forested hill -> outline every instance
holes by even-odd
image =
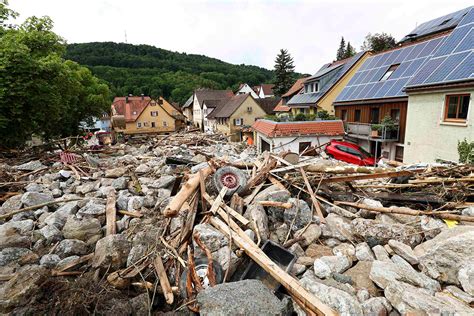
[[[156,96],[160,95],[172,101],[184,103],[195,88],[204,87],[219,89],[237,89],[239,83],[246,82],[252,85],[272,82],[274,75],[272,71],[257,66],[239,65],[230,64],[214,58],[198,55],[174,52],[147,45],[135,45],[122,43],[104,42],[96,42],[92,43],[70,44],[67,48],[66,58],[77,62],[90,68],[95,75],[109,83],[114,95],[141,94]]]

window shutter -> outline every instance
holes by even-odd
[[[236,125],[236,119],[233,119],[233,124]]]

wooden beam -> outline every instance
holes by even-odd
[[[172,289],[161,258],[158,254],[155,258],[154,262],[154,266],[155,270],[156,271],[159,278],[160,284],[167,304],[171,305],[174,301],[174,297]]]
[[[318,215],[321,223],[326,223],[320,205],[315,196],[315,194],[310,184],[305,172],[303,168],[301,166],[300,171],[301,173],[308,191],[313,204],[314,205]]]
[[[219,214],[223,213],[226,214],[226,211],[245,226],[249,225],[249,220],[244,217],[233,209],[223,203],[222,202],[219,206],[214,209],[210,208],[212,209],[210,211],[214,214],[217,212]],[[206,193],[205,192],[204,197],[207,201],[209,203],[214,206],[215,201]]]
[[[345,176],[326,178],[322,180],[322,183],[345,182],[349,181],[362,180],[374,179],[383,178],[389,178],[403,176],[409,176],[414,174],[414,171],[402,170],[401,171],[387,172],[378,173],[370,174],[364,174]]]
[[[278,207],[288,209],[294,206],[292,205],[294,204],[287,202],[269,201],[259,201],[258,204],[268,207]]]
[[[116,200],[115,191],[110,191],[107,197],[106,210],[106,236],[116,234]]]
[[[470,182],[474,183],[474,177],[470,176],[466,177],[458,178],[434,178],[420,179],[410,180],[409,183],[412,184],[420,184],[439,183],[449,183],[466,182]]]

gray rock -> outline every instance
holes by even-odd
[[[56,188],[52,190],[52,194],[54,198],[58,198],[62,196],[63,192],[60,189]]]
[[[394,240],[389,240],[388,244],[394,251],[397,254],[403,258],[411,264],[414,265],[418,264],[419,262],[417,257],[411,248],[411,247],[401,242]]]
[[[474,295],[474,266],[472,262],[468,262],[467,265],[459,269],[458,275],[458,279],[464,291],[471,295]]]
[[[69,216],[64,226],[63,231],[63,236],[67,239],[76,239],[84,241],[88,244],[92,244],[98,241],[102,236],[102,232],[100,222],[97,218],[87,218],[79,219],[74,216]]]
[[[321,235],[321,228],[316,224],[311,224],[305,229],[300,230],[295,233],[295,236],[300,236],[304,238],[300,242],[300,244],[304,247],[306,247],[318,240]]]
[[[79,255],[79,256],[87,254],[88,250],[87,244],[83,241],[75,239],[63,239],[58,245],[55,250],[55,254],[56,254],[61,258],[69,257],[70,256],[75,255]]]
[[[21,201],[22,195],[15,195],[6,200],[0,207],[0,214],[5,214],[10,212],[21,208],[22,207],[22,203]]]
[[[141,258],[145,255],[148,249],[148,246],[143,244],[137,244],[139,245],[134,245],[131,249],[127,258],[127,267],[128,267],[134,264]]]
[[[167,175],[163,175],[157,180],[153,182],[150,186],[152,188],[159,189],[163,188],[167,188],[169,187],[175,182],[176,178],[175,176]]]
[[[142,207],[144,202],[144,197],[140,196],[132,196],[128,201],[127,210],[131,212],[135,211],[139,211]]]
[[[461,300],[467,304],[470,304],[474,302],[474,296],[472,296],[455,286],[448,286],[442,291],[446,293],[447,293],[456,298]]]
[[[352,265],[352,261],[349,257],[345,256],[323,256],[323,257],[316,259],[314,263],[314,271],[316,276],[320,278],[327,278],[331,276],[335,273],[341,273],[348,269]]]
[[[12,248],[5,248],[0,251],[0,266],[4,266],[8,265],[13,262],[21,261],[23,257],[24,258],[31,256],[33,253],[32,251],[26,248],[10,247]]]
[[[254,221],[258,229],[260,236],[263,242],[269,238],[270,233],[268,225],[268,218],[264,208],[261,205],[257,204],[252,204],[248,206],[246,211],[244,215],[248,220],[253,221]]]
[[[117,208],[119,210],[127,210],[128,208],[128,202],[131,196],[133,196],[127,191],[129,190],[121,190],[123,191],[119,191],[116,202]]]
[[[326,218],[326,225],[321,225],[322,229],[322,235],[326,237],[330,237],[335,238],[343,242],[349,240],[353,240],[354,238],[352,232],[351,222],[347,219],[338,215],[331,213]]]
[[[366,289],[359,289],[356,294],[356,296],[359,302],[362,303],[366,301],[370,298],[370,294],[368,290]]]
[[[209,287],[197,294],[197,302],[200,308],[200,314],[212,316],[231,315],[289,315],[288,304],[281,302],[260,280],[242,280],[242,281],[220,284],[213,287]]]
[[[58,270],[60,270],[66,267],[71,263],[75,261],[80,258],[79,256],[75,255],[73,256],[67,257],[63,259],[57,263],[56,268]]]
[[[420,219],[420,225],[426,239],[431,239],[437,236],[443,230],[447,228],[447,226],[444,222],[443,220],[431,217],[432,216],[421,216]]]
[[[78,212],[76,213],[82,216],[96,216],[105,215],[105,205],[101,204],[99,204],[95,201],[94,200],[90,200],[84,207],[80,208]]]
[[[84,195],[84,194],[97,190],[98,188],[99,183],[93,182],[89,182],[85,183],[76,187],[76,193]]]
[[[461,214],[464,216],[474,216],[474,206],[470,206],[462,210]]]
[[[393,281],[387,285],[384,292],[385,296],[393,307],[402,315],[410,314],[437,315],[452,315],[455,311],[454,315],[468,315],[473,314],[474,310],[461,302],[458,302],[455,306],[452,301],[441,299],[432,295],[427,291],[403,282]]]
[[[22,268],[7,282],[0,288],[0,313],[10,313],[15,308],[29,304],[33,304],[39,297],[41,293],[41,286],[48,276],[48,271],[46,268],[36,265],[29,265]]]
[[[413,247],[421,242],[422,238],[416,229],[407,225],[401,224],[388,224],[379,222],[375,220],[361,218],[357,218],[352,221],[352,232],[359,237],[364,238],[369,244],[372,247],[378,244],[386,244],[391,239],[397,240]]]
[[[139,174],[143,174],[147,173],[151,171],[151,169],[148,165],[144,164],[140,164],[135,170],[136,173]]]
[[[413,266],[412,268],[411,264],[401,257],[398,255],[396,254],[391,257],[391,261],[396,264],[402,266],[404,266],[409,269],[413,269]]]
[[[94,256],[92,260],[92,267],[97,268],[106,269],[110,269],[113,271],[120,269],[126,265],[127,259],[131,249],[131,244],[124,235],[117,234],[115,235],[110,235],[103,238],[98,241],[95,248]]]
[[[115,179],[114,179],[111,184],[112,188],[113,187],[117,190],[122,190],[127,189],[128,185],[128,179],[125,177],[120,177]]]
[[[341,243],[332,249],[334,255],[339,256],[346,256],[350,258],[352,262],[353,261],[356,260],[356,250],[354,246],[350,244],[346,243]]]
[[[35,171],[45,167],[39,160],[34,160],[20,165],[16,167],[17,170],[26,171]]]
[[[118,167],[120,168],[109,169],[105,171],[105,177],[108,178],[118,178],[123,176],[127,171],[128,170],[124,167]]]
[[[291,208],[284,210],[284,222],[288,224],[289,228],[291,225],[291,227],[292,231],[296,231],[303,228],[310,223],[312,219],[313,213],[311,209],[305,201],[299,199],[291,198],[287,201],[293,205]]]
[[[225,246],[211,254],[213,255],[213,259],[218,263],[219,263],[223,270],[223,271],[227,271],[229,267],[229,260],[230,262],[230,268],[228,277],[231,277],[240,263],[242,259],[238,257],[237,256],[232,250],[231,252],[229,246]],[[230,261],[229,258],[229,254],[230,256]]]
[[[372,262],[372,267],[370,273],[370,279],[380,287],[384,289],[389,285],[397,281],[403,281],[426,289],[433,294],[441,288],[439,283],[422,273],[418,272],[412,268],[411,269],[405,266],[385,261],[379,261],[377,260]]]
[[[298,276],[304,273],[306,270],[307,269],[305,265],[297,264],[299,263],[294,263],[291,269],[290,274],[296,276]]]
[[[374,297],[369,299],[362,303],[362,308],[364,312],[364,315],[377,315],[379,316],[384,315],[388,315],[389,313],[392,309],[392,307],[388,300],[384,297]]]
[[[355,288],[360,289],[364,289],[368,291],[370,295],[374,297],[380,295],[378,288],[375,286],[374,282],[370,279],[369,275],[372,267],[372,261],[359,261],[358,263],[346,271],[345,270],[344,274],[352,279],[353,284]]]
[[[22,204],[26,207],[34,206],[37,205],[53,201],[54,199],[52,195],[53,194],[47,193],[31,192],[27,192],[22,196],[21,200]]]
[[[300,243],[295,243],[287,249],[294,254],[298,257],[304,256],[305,254],[304,250],[303,249],[299,244]]]
[[[474,260],[474,234],[474,226],[459,226],[444,231],[434,238],[427,241],[415,249],[415,254],[417,255],[423,272],[435,279],[452,284],[460,285],[458,278],[458,273],[461,268],[472,264]],[[460,228],[462,227],[470,227],[468,228]]]
[[[52,225],[46,225],[39,230],[40,233],[46,241],[46,244],[50,244],[54,242],[56,242],[62,239],[62,232],[56,226]]]
[[[78,201],[74,201],[66,203],[57,209],[56,212],[52,213],[52,214],[45,218],[45,224],[49,225],[53,225],[57,227],[58,229],[62,229],[67,220],[67,218],[71,215],[72,215],[76,214],[79,208],[78,205]]]
[[[372,248],[373,253],[375,254],[375,258],[380,261],[390,261],[389,255],[388,254],[384,247],[380,245],[377,245]]]
[[[355,250],[355,254],[356,258],[360,261],[374,261],[375,259],[374,252],[373,254],[372,250],[369,245],[365,242],[364,242],[356,245]]]
[[[34,227],[34,222],[30,219],[26,220],[20,221],[10,221],[0,226],[0,249],[11,247],[29,247],[31,242],[31,233]]]
[[[362,308],[358,301],[356,297],[342,290],[338,289],[334,287],[328,286],[322,283],[311,273],[306,272],[300,282],[302,286],[318,298],[324,303],[328,305],[336,311],[341,315],[349,316],[358,315],[363,315]]]
[[[44,187],[39,184],[34,182],[33,183],[29,183],[25,188],[26,191],[29,192],[42,192]]]
[[[285,190],[281,190],[277,185],[272,185],[257,194],[254,199],[254,203],[261,201],[287,202],[290,197],[289,191]],[[284,221],[284,209],[275,207],[268,207],[268,213],[272,220],[273,221]]]
[[[40,265],[48,269],[52,269],[56,267],[57,265],[61,260],[61,259],[58,255],[54,254],[47,254],[40,258]]]
[[[203,224],[199,224],[195,226],[193,231],[193,235],[197,233],[199,234],[200,239],[206,246],[211,252],[215,252],[221,248],[228,245],[228,237],[223,234],[212,226],[209,224],[205,223]],[[197,245],[193,239],[194,250],[196,254],[202,253],[201,249]]]

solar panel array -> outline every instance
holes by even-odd
[[[375,55],[367,59],[336,99],[336,102],[340,102],[367,99],[375,99],[407,96],[403,91],[405,86],[417,71],[429,60],[431,56],[436,50],[442,44],[446,36],[433,39]],[[379,81],[390,67],[398,64],[398,66],[386,81]]]
[[[470,7],[449,14],[429,21],[421,24],[401,40],[401,42],[411,39],[415,39],[426,35],[455,27],[463,18],[466,13],[472,8]]]
[[[446,39],[442,46],[433,54],[433,56],[408,83],[407,87],[421,86],[462,81],[470,79],[474,79],[474,7],[464,17],[458,25]]]

